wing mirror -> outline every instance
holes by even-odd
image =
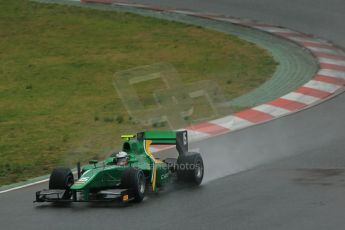
[[[89,164],[94,164],[95,168],[96,166],[96,165],[98,162],[98,160],[91,160],[90,159]]]

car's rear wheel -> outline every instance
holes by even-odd
[[[141,170],[134,168],[130,168],[124,172],[122,178],[121,183],[122,187],[130,190],[133,196],[135,202],[141,202],[143,199],[145,195],[146,187],[146,179],[143,172]]]
[[[185,155],[180,155],[177,160],[177,176],[179,181],[186,182],[198,185],[200,185],[203,179],[204,173],[204,166],[202,158],[200,154],[198,153],[189,153]]]
[[[71,192],[70,188],[74,183],[74,177],[71,170],[68,168],[55,168],[51,174],[50,176],[49,183],[49,189],[52,189],[65,190],[65,192],[63,196],[63,199],[70,199],[72,195],[72,190]]]

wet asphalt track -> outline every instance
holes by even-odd
[[[199,148],[204,154],[206,170],[206,183],[200,188],[177,188],[150,197],[141,204],[124,207],[116,205],[99,205],[75,204],[71,206],[53,207],[49,205],[38,205],[32,204],[34,192],[46,186],[45,184],[11,192],[0,195],[0,229],[156,229],[312,229],[344,229],[345,187],[345,93],[318,106],[274,121],[194,144],[193,148]],[[256,19],[264,22],[276,24],[318,35],[345,47],[345,28],[343,24],[345,12],[345,1],[337,1],[305,0],[301,1],[269,0],[254,1],[244,0],[227,0],[218,1],[192,0],[156,1],[149,2],[159,2],[163,5],[221,13],[233,16]]]

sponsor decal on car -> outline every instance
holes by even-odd
[[[91,178],[89,177],[83,177],[79,179],[76,183],[85,183]]]

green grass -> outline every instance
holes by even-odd
[[[24,0],[0,0],[0,185],[11,183],[50,172],[51,168],[57,165],[70,165],[78,160],[103,157],[106,152],[118,146],[120,142],[119,135],[128,132],[134,132],[144,127],[135,124],[128,115],[111,83],[114,72],[139,66],[162,62],[170,63],[176,68],[185,83],[207,79],[211,79],[218,83],[228,98],[232,98],[250,91],[271,77],[276,65],[270,55],[252,44],[243,41],[237,38],[201,28],[125,13],[105,12],[66,6],[52,5],[45,5]],[[144,97],[149,94],[151,85],[142,89]]]

